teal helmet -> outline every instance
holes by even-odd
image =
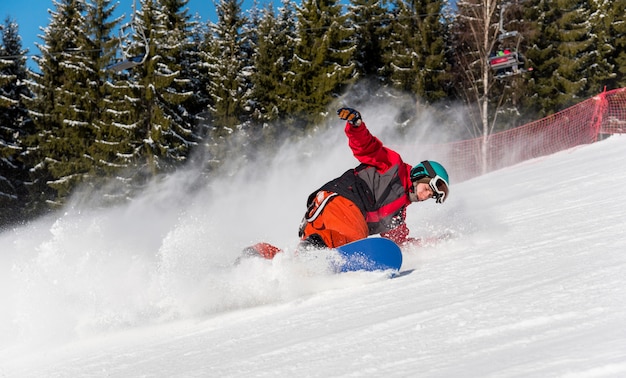
[[[428,182],[433,192],[437,203],[442,203],[447,199],[449,191],[449,177],[447,171],[439,162],[426,160],[416,165],[411,169],[410,175],[412,182],[419,181]]]

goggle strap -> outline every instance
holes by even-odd
[[[421,164],[424,166],[429,177],[433,178],[437,175],[435,171],[432,166],[428,160],[426,160],[421,162]]]

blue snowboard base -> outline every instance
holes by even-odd
[[[402,264],[402,254],[398,245],[389,239],[380,237],[375,237],[358,240],[336,248],[342,257],[341,262],[335,268],[340,272],[359,271],[363,270],[366,271],[389,270],[399,271]]]

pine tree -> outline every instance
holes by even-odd
[[[92,46],[91,55],[94,75],[92,84],[94,88],[93,101],[94,105],[90,111],[93,117],[91,121],[94,131],[94,140],[90,148],[90,156],[94,159],[93,175],[87,184],[96,189],[103,187],[105,183],[110,187],[113,180],[118,181],[115,187],[116,193],[112,190],[103,197],[108,201],[113,201],[119,198],[126,198],[132,190],[129,185],[128,170],[132,165],[132,135],[130,131],[132,124],[128,116],[127,96],[130,91],[127,81],[118,74],[108,69],[116,56],[120,42],[119,38],[114,36],[122,18],[111,19],[117,7],[117,3],[112,5],[112,0],[92,0],[87,4],[86,15],[86,25]]]
[[[252,112],[252,117],[253,123],[263,125],[277,118],[276,112],[271,112],[276,109],[276,98],[275,85],[281,80],[283,73],[278,67],[276,57],[277,52],[275,44],[277,21],[272,4],[268,4],[262,11],[258,25],[258,31],[254,50],[252,56],[254,68],[254,73],[251,78],[252,88],[251,96],[254,100],[254,108]]]
[[[213,69],[215,60],[213,56],[214,46],[214,39],[208,23],[204,22],[196,22],[192,31],[193,51],[193,58],[191,62],[190,71],[192,80],[192,84],[195,95],[188,100],[190,110],[194,116],[197,123],[197,127],[196,131],[201,138],[204,144],[211,132],[210,124],[212,115],[211,109],[213,109],[213,98],[210,92],[211,86],[211,77],[210,73]]]
[[[288,102],[292,92],[287,83],[287,76],[293,60],[295,33],[294,8],[288,0],[284,0],[278,16],[275,15],[272,5],[268,5],[264,10],[261,22],[258,29],[258,39],[254,59],[255,72],[252,77],[253,87],[252,98],[258,103],[254,117],[255,121],[265,126],[280,119],[285,119],[288,115],[286,111]]]
[[[31,156],[34,168],[33,192],[44,194],[41,200],[60,205],[80,183],[98,187],[101,179],[111,176],[128,162],[124,155],[129,153],[128,143],[121,147],[113,137],[119,130],[115,125],[118,120],[112,111],[116,106],[110,95],[111,86],[105,69],[114,55],[115,41],[110,35],[118,21],[108,21],[114,10],[110,0],[64,0],[59,2],[44,36],[45,45],[41,46],[42,55],[36,59],[42,72],[33,74],[33,90],[35,97],[30,107],[38,132],[37,137],[32,140]],[[54,191],[44,190],[44,183]]]
[[[22,159],[22,155],[24,151],[23,139],[31,132],[28,114],[21,97],[30,97],[30,92],[25,83],[27,78],[26,59],[27,50],[22,50],[22,45],[17,23],[8,17],[0,28],[0,174],[0,228],[24,216],[24,207],[28,200],[26,187],[28,178],[28,171]]]
[[[389,67],[391,80],[395,88],[411,93],[427,103],[433,103],[447,96],[447,73],[449,69],[446,47],[446,26],[443,22],[443,10],[444,2],[440,0],[396,0],[395,5],[395,18],[392,24],[392,31],[390,51],[386,58]]]
[[[255,59],[258,49],[259,41],[261,37],[260,27],[262,16],[262,12],[258,7],[258,1],[254,0],[252,8],[247,11],[248,15],[242,27],[242,34],[245,42],[242,46],[242,54],[244,58],[244,65],[242,69],[243,78],[242,101],[242,107],[243,113],[240,118],[241,122],[240,126],[247,134],[254,131],[255,122],[254,121],[254,114],[257,113],[259,102],[252,98],[254,90],[254,77],[257,71],[255,64]]]
[[[130,101],[127,109],[132,131],[132,159],[139,170],[133,177],[137,186],[162,173],[171,171],[185,162],[195,141],[192,128],[181,115],[185,113],[183,105],[192,94],[185,89],[189,82],[181,75],[181,48],[185,45],[183,40],[188,36],[185,31],[187,25],[184,19],[175,9],[185,2],[177,2],[173,8],[164,7],[156,0],[141,0],[141,8],[133,14],[131,44],[129,51],[131,55],[145,55],[144,63],[133,67],[129,74],[129,83],[128,87],[131,91],[127,96]]]
[[[210,103],[210,97],[207,90],[209,85],[208,78],[208,69],[204,63],[206,59],[205,55],[211,50],[209,46],[211,41],[206,39],[208,36],[207,24],[200,21],[199,15],[196,15],[191,23],[190,44],[187,48],[184,61],[186,66],[184,75],[189,81],[188,90],[194,94],[185,101],[185,106],[191,117],[190,122],[195,125],[194,129],[194,133],[200,141],[206,133],[203,128],[207,118],[207,110]]]
[[[385,3],[378,0],[353,0],[348,7],[348,12],[347,23],[354,28],[355,32],[353,36],[354,54],[352,58],[354,60],[356,68],[356,78],[378,84],[375,86],[380,86],[384,85],[389,73],[389,66],[385,64],[386,53],[390,47],[389,37],[391,21],[387,11]],[[376,87],[372,89],[376,92]]]
[[[352,59],[353,49],[351,38],[354,31],[346,26],[346,16],[341,14],[341,6],[337,0],[304,0],[301,5],[297,7],[298,31],[298,38],[296,42],[293,76],[289,82],[294,92],[288,111],[295,119],[299,127],[313,126],[326,117],[327,106],[350,84],[355,74],[356,67]]]
[[[598,53],[596,57],[597,65],[594,65],[592,74],[589,78],[592,82],[590,85],[591,90],[595,89],[598,93],[605,87],[610,90],[626,86],[626,0],[605,0],[597,2],[592,2],[592,15],[591,22],[594,30],[593,34],[597,36],[596,43],[594,48]]]
[[[275,83],[276,101],[276,112],[280,120],[288,120],[292,115],[288,112],[293,97],[294,89],[291,85],[294,77],[294,73],[291,69],[294,67],[296,43],[298,36],[298,27],[296,17],[296,11],[293,3],[289,0],[282,0],[281,8],[279,8],[277,17],[276,34],[272,39],[276,58],[275,64],[278,71],[275,75],[280,76],[279,80]]]
[[[530,9],[536,13],[532,15],[537,24],[535,28],[538,32],[535,38],[532,42],[536,47],[528,51],[528,56],[535,68],[532,90],[538,95],[529,100],[527,105],[537,109],[540,116],[544,116],[566,108],[587,97],[590,91],[588,75],[592,74],[591,67],[596,63],[593,50],[597,40],[593,33],[589,22],[591,15],[588,2],[581,2],[574,0],[559,0],[556,4],[540,2]]]
[[[613,88],[617,88],[626,87],[626,12],[622,12],[626,7],[626,0],[613,0],[611,8],[611,12],[614,16],[614,21],[611,25],[611,36],[614,49],[613,53],[610,59],[610,63],[614,64],[617,76]]]
[[[213,139],[223,138],[233,133],[241,126],[247,91],[247,81],[244,68],[248,66],[247,57],[243,48],[247,42],[242,30],[246,20],[241,11],[241,0],[224,0],[218,2],[216,6],[218,18],[217,23],[210,26],[214,38],[213,51],[211,51],[210,87],[209,92],[212,98],[213,106],[211,110],[212,115],[213,131],[212,135]]]
[[[612,43],[614,47],[613,54],[611,54],[610,63],[614,65],[617,76],[615,80],[615,84],[611,87],[616,88],[626,87],[626,12],[622,11],[626,8],[626,0],[614,0],[611,4],[611,13],[614,18],[611,24],[610,32]]]
[[[195,91],[199,89],[195,76],[197,66],[192,63],[199,59],[197,47],[193,43],[193,33],[196,28],[196,22],[188,15],[186,6],[189,0],[160,0],[165,18],[165,27],[167,31],[166,48],[161,48],[167,58],[167,64],[170,72],[180,72],[170,86],[175,90],[169,90],[167,94],[177,93],[176,100],[171,103],[170,110],[170,116],[176,120],[176,124],[179,125],[177,132],[182,133],[189,144],[189,151],[201,138],[196,133],[195,127],[197,110],[195,96]]]
[[[89,56],[90,48],[84,27],[85,21],[83,14],[86,3],[82,0],[61,0],[55,3],[56,9],[51,12],[51,24],[45,29],[44,38],[45,45],[39,45],[42,54],[34,59],[42,72],[34,74],[32,90],[35,95],[33,101],[29,106],[38,134],[31,143],[31,156],[33,160],[33,188],[36,193],[41,193],[43,200],[60,205],[76,184],[81,182],[91,170],[93,161],[89,154],[89,148],[94,139],[94,131],[91,125],[90,100],[90,87],[93,73]],[[48,186],[52,191],[44,189],[44,185]]]

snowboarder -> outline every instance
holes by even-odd
[[[422,240],[409,237],[409,230],[405,223],[406,208],[409,204],[434,198],[437,203],[443,203],[449,196],[449,180],[447,170],[438,162],[426,160],[412,167],[404,162],[398,153],[383,146],[382,142],[371,134],[363,121],[359,112],[351,108],[342,108],[337,111],[339,118],[346,121],[345,132],[348,138],[348,143],[354,155],[361,164],[322,186],[308,197],[306,212],[299,228],[300,244],[298,249],[317,248],[335,248],[357,240],[366,238],[370,235],[379,234],[402,246],[411,243],[419,245]],[[281,249],[266,243],[259,243],[244,250],[244,255],[271,258]]]
[[[407,205],[432,198],[441,204],[447,199],[449,192],[449,181],[447,171],[440,163],[426,160],[412,167],[404,162],[398,153],[383,146],[380,140],[371,134],[363,121],[359,112],[350,108],[342,108],[337,111],[339,118],[346,121],[345,132],[348,138],[348,143],[354,155],[361,163],[358,167],[349,170],[339,177],[325,184],[309,196],[307,203],[308,208],[302,221],[299,232],[303,244],[318,247],[335,248],[353,241],[365,238],[369,235],[377,234],[390,239],[400,245],[408,243],[419,243],[418,239],[411,238],[405,222]]]

